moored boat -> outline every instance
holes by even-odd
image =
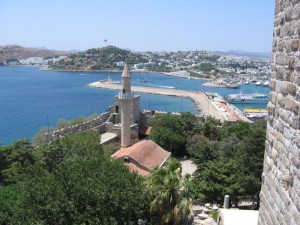
[[[147,81],[147,80],[143,78],[139,78],[138,81],[142,83],[146,83]]]
[[[264,83],[263,81],[263,86],[269,86],[269,81],[265,81]]]
[[[226,84],[227,89],[228,88],[235,89],[240,88],[240,84],[238,83],[228,83],[230,84]]]
[[[245,108],[243,113],[248,119],[253,120],[257,119],[266,118],[268,117],[268,110],[264,109],[253,109]]]
[[[240,103],[241,104],[264,104],[268,103],[269,100],[268,95],[259,93],[254,93],[250,94],[231,94],[226,97],[227,102],[236,104]]]

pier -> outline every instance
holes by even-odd
[[[205,93],[200,91],[193,91],[174,89],[159,88],[138,86],[132,86],[132,91],[134,92],[152,94],[169,96],[190,98],[195,104],[199,113],[205,116],[211,116],[218,120],[227,121],[234,121],[241,120],[249,122],[249,120],[241,114],[237,115],[237,112],[233,112],[232,110],[229,110],[231,107],[224,107],[224,102],[220,102],[217,98],[213,98]],[[115,90],[121,90],[121,85],[105,81],[98,81],[89,84],[89,86],[99,88]]]

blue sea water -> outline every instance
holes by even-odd
[[[114,97],[117,93],[117,91],[88,87],[89,83],[105,79],[109,76],[114,80],[120,80],[121,73],[109,73],[69,72],[41,71],[36,67],[8,67],[0,66],[0,142],[7,144],[24,137],[32,139],[35,134],[43,127],[46,127],[48,122],[50,126],[55,127],[58,120],[62,118],[70,120],[78,116],[85,116],[95,113],[104,113],[113,102]],[[235,90],[223,88],[209,88],[201,87],[205,80],[190,80],[157,73],[138,74],[132,73],[132,85],[139,85],[156,87],[161,86],[173,86],[179,89],[190,90],[201,90],[209,92],[216,92],[225,97],[228,93],[251,93],[256,91],[262,93],[268,93],[270,88],[258,87],[253,84],[247,85],[242,85],[240,90]],[[146,94],[141,94],[141,108],[146,109],[167,111],[174,112],[188,111],[193,113],[197,112],[196,107],[190,99]],[[137,81],[142,76],[148,81],[147,83],[141,83]],[[254,106],[262,109],[266,105]]]

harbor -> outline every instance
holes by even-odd
[[[224,99],[219,96],[210,94],[200,91],[191,91],[187,90],[173,89],[154,87],[132,86],[132,92],[142,93],[180,97],[190,98],[195,104],[197,108],[200,115],[213,117],[218,120],[223,121],[240,121],[238,120],[249,122],[249,120],[245,117],[241,111],[237,109],[232,105],[225,102]],[[89,86],[98,88],[116,90],[121,90],[121,85],[113,83],[109,80],[103,81],[104,80],[95,82],[89,84]]]

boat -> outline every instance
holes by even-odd
[[[235,89],[240,88],[240,84],[238,83],[230,83],[226,84],[226,87],[228,88]]]
[[[245,108],[243,111],[243,113],[248,119],[253,120],[257,119],[266,118],[268,117],[268,110],[264,109],[253,109]]]
[[[230,103],[239,104],[267,104],[269,100],[268,95],[259,93],[245,94],[241,94],[242,93],[238,94],[231,94],[227,96],[226,101]]]
[[[147,82],[147,80],[143,78],[139,78],[138,81],[138,82],[145,83]]]
[[[146,80],[145,76],[140,76],[140,78],[138,78],[138,82],[145,83],[148,81]]]
[[[262,82],[261,81],[257,81],[256,84],[258,86],[262,84]]]
[[[264,83],[263,81],[263,86],[269,86],[269,81],[265,81]]]

